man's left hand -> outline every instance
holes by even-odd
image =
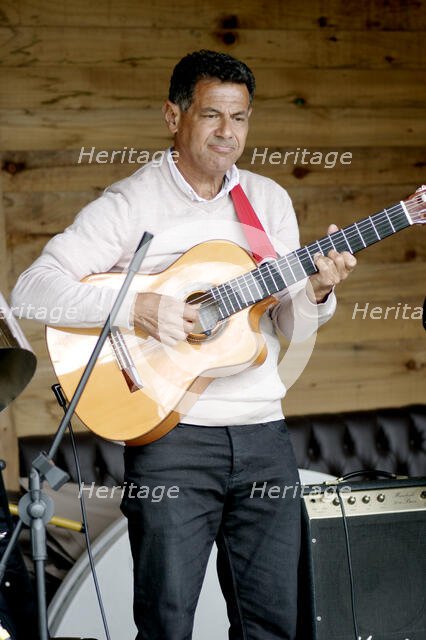
[[[314,256],[314,262],[318,270],[318,272],[309,277],[311,286],[307,286],[307,293],[308,297],[312,302],[317,303],[324,302],[332,290],[334,286],[345,280],[355,267],[357,263],[356,259],[350,252],[346,251],[340,253],[333,249],[328,252],[327,256],[324,256],[319,253]],[[334,224],[329,226],[327,233],[328,234],[338,231],[338,227]]]

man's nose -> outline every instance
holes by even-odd
[[[216,133],[220,136],[224,138],[228,138],[232,137],[233,133],[232,124],[231,118],[225,116],[220,119],[220,120],[216,129]]]

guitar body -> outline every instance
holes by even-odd
[[[113,327],[77,407],[77,415],[93,431],[106,439],[124,441],[130,445],[146,444],[157,439],[172,429],[187,412],[214,378],[229,375],[262,363],[267,355],[265,341],[259,330],[260,319],[266,308],[277,300],[272,295],[317,272],[314,259],[318,252],[327,255],[330,250],[357,252],[411,225],[426,223],[426,186],[424,185],[407,199],[277,259],[258,267],[252,258],[236,244],[226,241],[211,241],[196,245],[165,270],[153,275],[135,275],[130,288],[135,292],[153,292],[193,302],[200,302],[200,324],[186,340],[169,347],[137,330],[131,331]],[[48,327],[46,333],[47,345],[55,372],[67,397],[71,398],[97,341],[99,330]],[[106,273],[89,276],[84,281],[95,286],[119,289],[126,274]],[[161,328],[161,304],[158,323]]]
[[[107,340],[75,412],[89,429],[106,439],[124,441],[129,445],[140,445],[156,440],[173,428],[197,400],[200,395],[214,378],[233,374],[252,366],[260,365],[266,357],[265,341],[259,330],[260,319],[266,308],[274,303],[274,298],[270,297],[219,322],[210,336],[195,334],[171,348],[139,331],[120,329],[120,339],[134,367],[132,376],[120,367],[117,347]],[[210,241],[195,246],[164,271],[150,275],[136,274],[130,289],[136,292],[154,292],[186,300],[195,294],[199,294],[214,286],[252,270],[257,265],[245,250],[228,241]],[[67,398],[71,398],[100,333],[98,329],[48,327],[46,331],[47,344],[53,367]],[[126,274],[121,273],[106,273],[89,276],[83,281],[96,286],[119,289]]]

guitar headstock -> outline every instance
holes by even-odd
[[[423,185],[417,189],[410,197],[403,201],[406,210],[413,224],[426,224],[426,185]]]

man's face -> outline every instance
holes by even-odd
[[[179,153],[177,164],[181,162],[185,173],[193,172],[199,175],[223,176],[242,154],[248,131],[248,121],[251,111],[248,91],[246,85],[220,81],[216,79],[202,79],[196,84],[191,105],[187,111],[183,111],[176,105],[168,101],[165,106],[165,116],[170,130],[175,136],[174,147]]]

